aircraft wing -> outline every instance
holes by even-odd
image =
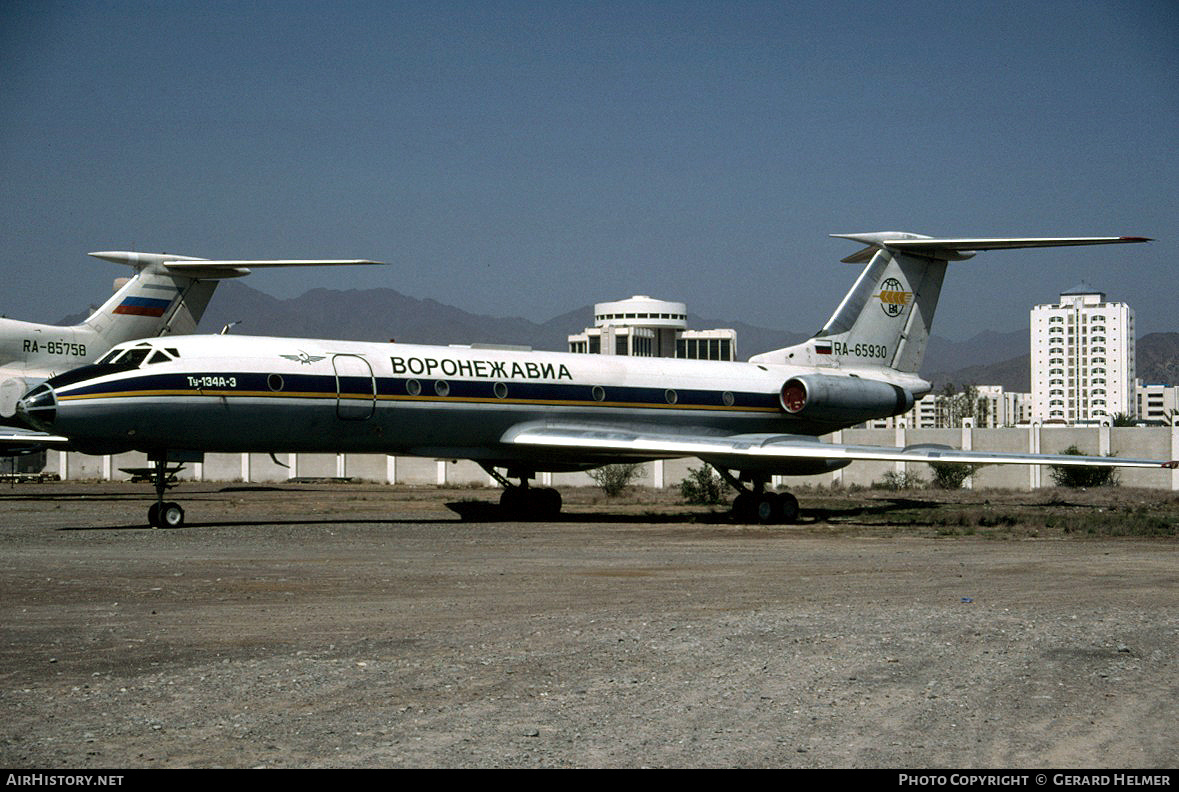
[[[26,453],[43,447],[54,448],[64,448],[69,446],[70,442],[68,438],[30,430],[24,430],[13,427],[0,427],[0,456]]]
[[[733,468],[774,469],[776,463],[784,467],[806,461],[864,461],[993,464],[1037,464],[1041,465],[1175,468],[1179,462],[1115,457],[961,450],[939,445],[920,445],[893,447],[826,443],[809,436],[774,434],[754,434],[719,436],[665,433],[622,427],[581,425],[523,424],[504,433],[503,442],[528,447],[572,451],[581,450],[597,456],[613,455],[643,459],[697,457]]]

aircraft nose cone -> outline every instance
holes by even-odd
[[[45,431],[49,431],[56,419],[57,405],[55,390],[47,384],[43,383],[30,391],[17,402],[16,411],[19,418],[33,428]]]

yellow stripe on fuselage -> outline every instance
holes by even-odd
[[[310,392],[281,392],[202,389],[204,390],[147,390],[119,391],[95,394],[62,395],[58,397],[59,402],[163,396],[247,397],[330,400],[379,401],[427,402],[436,404],[459,403],[583,407],[641,408],[741,412],[780,412],[778,407],[750,407],[715,405],[696,405],[584,400],[556,400],[473,397],[450,397],[399,395],[382,394],[374,396],[358,394],[345,394]]]

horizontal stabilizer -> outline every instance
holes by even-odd
[[[100,251],[89,253],[94,257],[139,268],[154,264],[176,273],[199,277],[233,277],[247,274],[251,268],[316,266],[378,265],[384,262],[356,259],[288,259],[266,260],[239,259],[231,260],[212,260],[162,253],[146,253],[130,251]]]
[[[1148,238],[1135,236],[1011,238],[935,238],[904,232],[874,232],[858,234],[831,234],[832,237],[849,239],[869,246],[843,259],[844,263],[860,263],[869,260],[876,250],[885,248],[920,256],[949,260],[968,258],[976,251],[1028,248],[1137,243],[1152,241]]]

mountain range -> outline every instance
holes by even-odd
[[[292,299],[275,298],[237,281],[228,281],[217,289],[197,332],[217,333],[227,324],[236,323],[230,332],[248,335],[264,335],[433,344],[466,344],[477,343],[523,345],[542,350],[567,351],[567,336],[593,325],[593,306],[588,304],[540,323],[519,317],[503,318],[478,315],[429,299],[412,298],[391,289],[348,290],[314,289]],[[1028,329],[1003,332],[989,330],[961,342],[934,335],[930,339],[921,373],[938,391],[946,384],[998,384],[1011,391],[1030,391],[1030,365]],[[1137,375],[1147,383],[1179,383],[1179,333],[1153,333],[1137,339]],[[771,329],[730,320],[703,318],[689,313],[688,326],[695,329],[726,328],[736,329],[739,359],[801,342],[812,334]],[[85,317],[73,316],[61,322],[72,325]]]

